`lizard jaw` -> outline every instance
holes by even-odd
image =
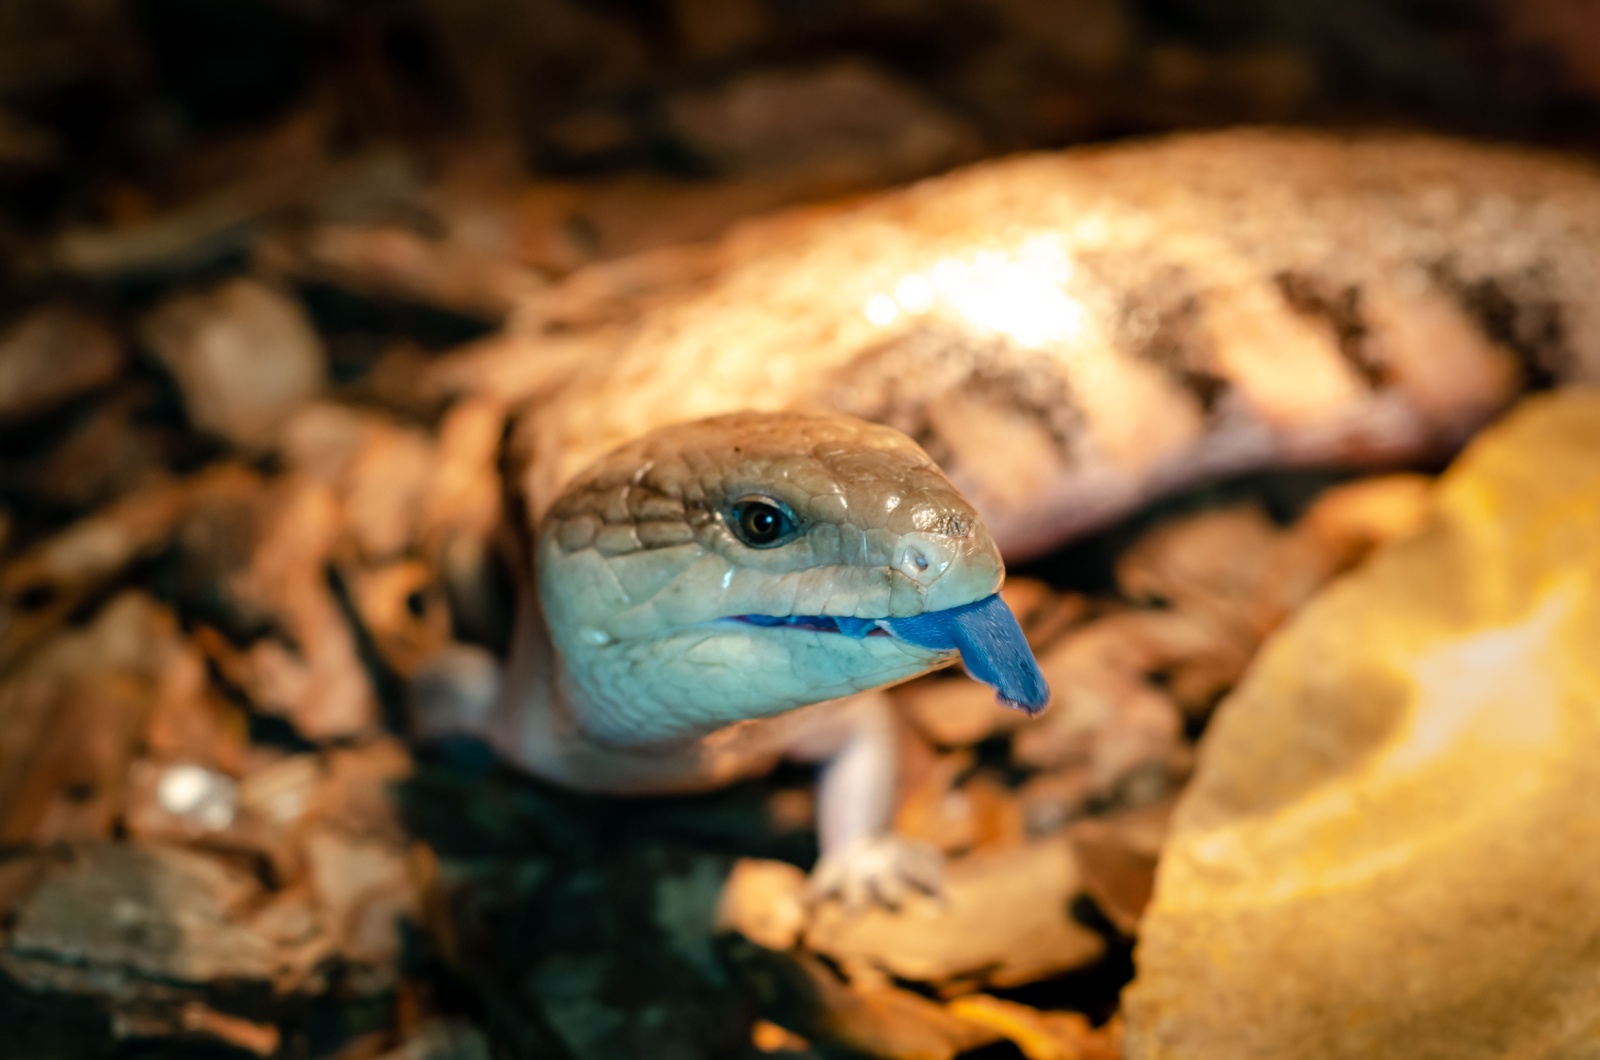
[[[1015,618],[998,593],[983,599],[906,618],[865,619],[848,617],[740,615],[726,620],[764,628],[790,629],[839,634],[856,639],[886,635],[937,653],[959,652],[968,675],[995,689],[998,701],[1033,716],[1043,711],[1050,699],[1049,688]]]

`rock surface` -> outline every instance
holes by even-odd
[[[1139,976],[1126,998],[1127,1055],[1134,1060],[1401,1058],[1600,1057],[1600,710],[1600,393],[1589,390],[1535,398],[1478,441],[1443,480],[1433,525],[1417,538],[1391,546],[1306,608],[1263,653],[1246,681],[1223,707],[1203,749],[1198,776],[1180,805],[1136,956]]]

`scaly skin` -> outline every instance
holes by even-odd
[[[539,599],[524,601],[508,680],[488,731],[502,755],[549,779],[580,789],[620,794],[699,790],[768,769],[780,755],[824,761],[821,797],[822,888],[897,898],[904,880],[932,887],[937,863],[927,855],[886,841],[895,779],[893,718],[882,698],[859,695],[950,662],[952,653],[919,647],[882,631],[858,637],[828,630],[752,624],[739,616],[801,616],[870,620],[906,618],[976,603],[997,593],[1005,574],[1000,554],[973,509],[918,447],[898,431],[846,417],[792,414],[733,414],[656,431],[612,452],[576,478],[541,520],[534,554]],[[793,513],[794,531],[770,547],[752,547],[735,534],[737,504],[754,496]]]
[[[738,410],[843,412],[899,427],[926,449],[977,508],[1008,559],[1042,552],[1167,490],[1217,476],[1284,464],[1386,462],[1446,454],[1530,383],[1600,379],[1600,178],[1593,165],[1553,155],[1418,136],[1374,135],[1345,138],[1295,131],[1244,130],[997,160],[819,215],[804,212],[746,226],[715,251],[713,274],[674,297],[652,296],[641,314],[624,292],[606,314],[620,323],[562,341],[584,344],[582,371],[527,420],[523,440],[532,455],[521,487],[537,516],[578,469],[618,444],[660,425]],[[599,277],[578,277],[573,292],[593,292]]]
[[[686,503],[696,481],[713,494],[742,459],[737,433],[761,420],[723,421],[648,470],[659,442],[628,443],[659,427],[736,411],[848,413],[901,428],[935,456],[1009,557],[1038,554],[1167,490],[1221,475],[1290,464],[1388,462],[1446,453],[1529,385],[1600,379],[1600,183],[1593,167],[1556,156],[1414,136],[1338,136],[1245,129],[994,162],[818,215],[804,212],[751,225],[716,248],[710,276],[636,314],[619,294],[606,326],[560,339],[586,366],[522,421],[517,486],[540,541],[538,563],[585,587],[573,597],[547,583],[541,595],[568,670],[560,679],[549,626],[528,597],[495,727],[497,744],[514,760],[565,783],[597,790],[650,791],[714,786],[799,750],[837,762],[825,772],[823,839],[833,854],[883,830],[890,768],[881,705],[792,709],[797,703],[908,675],[936,660],[830,657],[819,667],[745,631],[757,668],[741,672],[728,654],[707,670],[675,623],[716,614],[709,590],[731,572],[740,608],[777,597],[783,606],[894,607],[894,554],[886,537],[845,556],[846,533],[816,541],[817,574],[778,559],[729,553],[709,512]],[[880,510],[882,484],[840,462],[821,473],[851,504],[821,518],[830,527]],[[780,430],[762,457],[775,470],[786,458]],[[609,592],[615,607],[587,611]]]
[[[517,645],[548,639],[560,664],[541,673],[549,704],[567,715],[581,734],[649,773],[665,760],[661,747],[711,747],[704,738],[737,722],[763,719],[908,679],[952,658],[882,634],[864,637],[726,621],[742,615],[898,618],[959,606],[994,594],[1003,580],[1003,560],[973,509],[915,444],[894,430],[844,417],[795,414],[737,414],[656,431],[616,450],[578,477],[542,520],[534,552],[539,607],[526,607],[524,622],[539,621],[540,637],[518,635]],[[798,526],[792,538],[767,549],[746,546],[730,531],[732,505],[750,495],[774,500],[792,510]],[[726,779],[690,775],[680,781],[590,773],[561,777],[566,783],[606,790],[700,786]],[[508,739],[515,720],[496,729],[519,761],[542,755],[538,741]],[[513,720],[526,713],[513,703]]]

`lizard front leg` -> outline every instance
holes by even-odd
[[[899,759],[899,720],[887,695],[872,691],[830,704],[796,734],[786,751],[795,760],[820,762],[817,820],[821,855],[811,878],[812,900],[839,899],[847,908],[859,909],[874,903],[897,909],[912,891],[939,894],[944,869],[940,853],[928,844],[907,840],[892,833]]]

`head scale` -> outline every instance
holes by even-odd
[[[536,557],[541,600],[562,665],[565,692],[594,736],[630,744],[683,736],[904,680],[953,658],[951,650],[925,647],[888,634],[888,621],[963,606],[994,595],[1005,575],[999,552],[974,510],[919,447],[895,430],[840,416],[745,413],[665,427],[613,451],[579,475],[549,510],[540,528]]]

